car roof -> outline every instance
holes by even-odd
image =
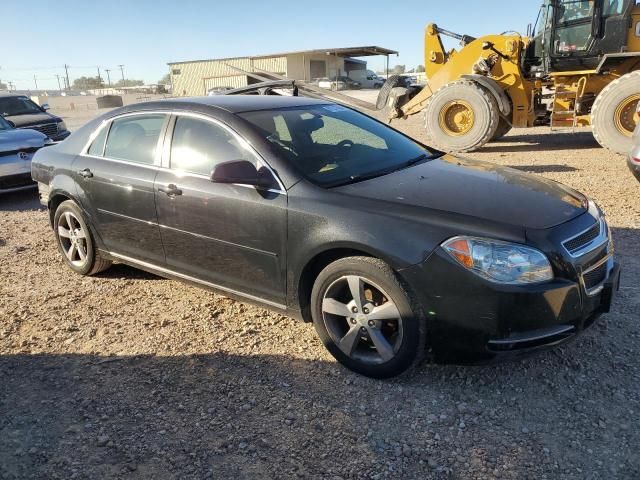
[[[27,97],[28,99],[28,95],[24,94],[24,93],[6,92],[0,92],[0,98],[5,97]]]
[[[183,97],[160,100],[154,103],[159,106],[163,106],[172,105],[178,107],[183,107],[189,105],[198,105],[214,107],[233,113],[239,113],[251,111],[268,110],[296,107],[331,104],[330,101],[314,99],[306,97],[302,97],[271,95],[221,95],[217,96],[189,97]],[[136,104],[139,106],[145,105],[143,104]]]

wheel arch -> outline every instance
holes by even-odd
[[[301,317],[304,322],[312,322],[310,307],[311,294],[315,280],[320,272],[330,264],[342,258],[358,256],[377,258],[387,263],[395,270],[391,261],[379,252],[367,246],[356,244],[336,244],[325,248],[312,254],[310,258],[301,269],[294,286],[296,295],[294,304],[300,309]]]
[[[502,116],[509,118],[512,111],[511,102],[505,91],[501,88],[499,84],[492,79],[478,74],[469,74],[467,75],[461,75],[461,78],[473,81],[488,90],[496,100]]]
[[[48,203],[49,215],[49,219],[50,225],[53,229],[54,220],[54,216],[56,211],[60,204],[67,200],[71,200],[78,204],[77,200],[74,199],[72,195],[68,192],[64,190],[54,190],[50,195]]]

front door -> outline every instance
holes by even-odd
[[[77,157],[73,164],[73,171],[78,187],[80,202],[90,218],[106,248],[114,253],[156,264],[164,264],[164,253],[157,221],[154,193],[154,183],[160,162],[158,146],[169,115],[159,114],[135,114],[117,118],[104,126],[86,152]]]
[[[266,191],[243,185],[213,183],[210,179],[212,170],[218,163],[234,160],[248,160],[263,168],[263,162],[239,136],[220,123],[205,117],[185,115],[177,115],[171,125],[170,147],[165,149],[170,169],[157,173],[155,189],[157,212],[168,268],[177,272],[234,292],[255,297],[280,305],[284,304],[285,290],[287,198],[285,192],[277,190]]]

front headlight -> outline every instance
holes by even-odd
[[[441,244],[445,251],[460,264],[469,270],[483,278],[492,282],[506,284],[528,284],[545,282],[553,279],[553,272],[547,257],[541,252],[535,249],[521,245],[489,239],[472,237],[455,237]]]
[[[63,132],[67,130],[67,129],[66,125],[64,121],[59,121],[57,125],[59,134],[61,132]]]

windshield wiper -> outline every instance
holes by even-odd
[[[360,175],[354,175],[345,180],[340,181],[333,184],[329,184],[326,188],[331,188],[343,186],[358,183],[375,178],[376,178],[400,171],[420,163],[425,160],[429,160],[438,157],[435,155],[428,155],[424,153],[407,161],[388,169],[384,170],[375,171],[368,174]]]

